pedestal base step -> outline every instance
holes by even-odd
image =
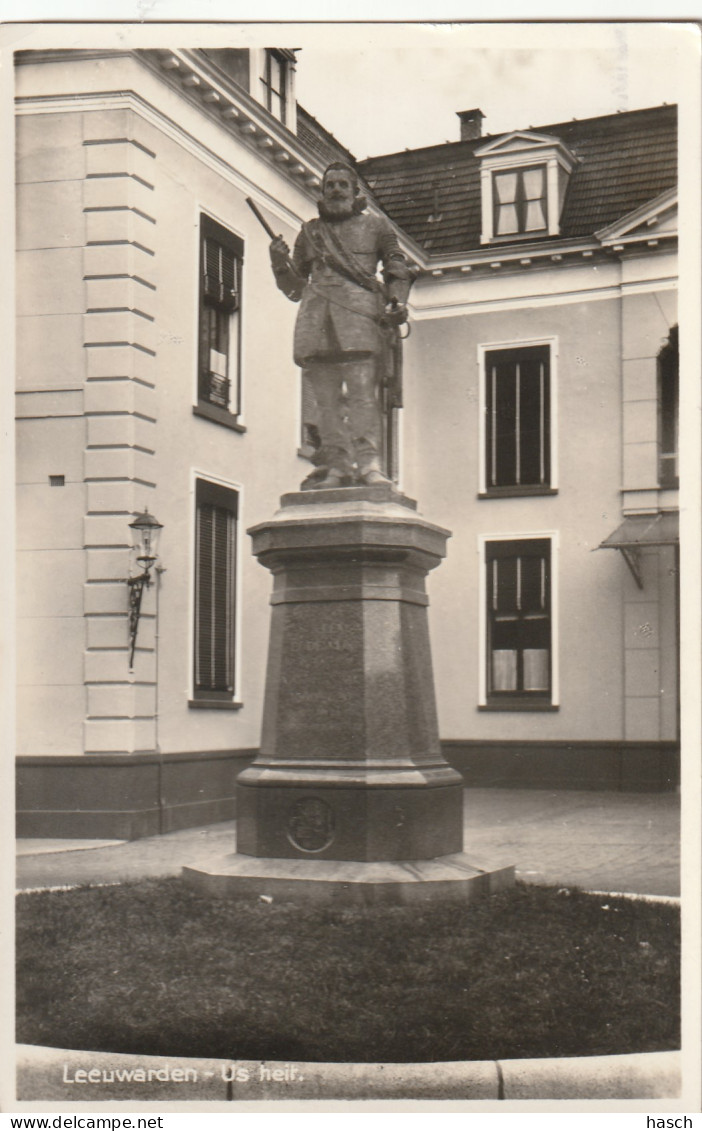
[[[428,860],[365,862],[318,860],[294,860],[249,857],[234,853],[208,865],[186,866],[181,874],[186,884],[202,894],[218,898],[239,898],[268,896],[279,901],[350,904],[392,903],[426,903],[452,899],[468,901],[484,898],[515,883],[514,865],[492,868],[479,866],[463,852]]]

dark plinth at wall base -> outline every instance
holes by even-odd
[[[18,836],[81,839],[134,839],[235,818],[236,777],[253,760],[256,750],[161,755],[164,794],[159,794],[157,763],[153,755],[87,755],[48,757],[21,756],[17,762]],[[445,740],[441,745],[444,758],[462,776],[465,787],[644,792],[674,791],[680,780],[680,757],[678,744],[661,742],[496,742],[472,740]]]
[[[495,868],[479,867],[466,854],[457,853],[430,860],[416,860],[397,862],[358,862],[310,860],[262,859],[243,856],[236,853],[223,858],[212,867],[190,866],[183,869],[184,882],[199,892],[219,899],[255,898],[264,895],[275,900],[321,904],[429,904],[437,901],[460,900],[466,902],[484,898],[503,888],[514,885],[514,866]]]
[[[233,819],[236,814],[236,777],[255,755],[252,750],[165,754],[117,754],[19,758],[17,766],[17,835],[23,837],[106,839],[130,840]]]
[[[676,742],[592,741],[516,741],[446,740],[441,743],[444,756],[461,774],[467,787],[552,789],[639,792],[674,791],[680,783],[680,748]]]

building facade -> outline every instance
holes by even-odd
[[[480,110],[461,113],[462,142],[368,160],[361,168],[379,202],[424,251],[424,272],[414,291],[414,321],[405,430],[407,488],[437,520],[454,529],[451,553],[434,582],[433,625],[442,738],[469,781],[653,788],[673,782],[678,727],[677,664],[677,424],[676,107],[663,107],[482,138]]]
[[[250,197],[288,244],[315,209],[322,173],[329,160],[354,158],[294,101],[295,53],[271,50],[32,52],[17,56],[18,752],[20,832],[36,836],[133,837],[230,818],[235,812],[235,777],[258,748],[267,646],[269,578],[251,556],[245,529],[267,518],[307,473],[304,395],[291,352],[295,308],[277,293],[268,262],[268,239],[246,202]],[[367,160],[358,166],[372,203],[393,220],[406,255],[421,271],[411,296],[412,332],[405,348],[405,405],[397,422],[399,484],[428,518],[453,530],[447,561],[432,577],[430,619],[440,726],[447,756],[472,783],[651,789],[675,786],[677,769],[677,355],[674,107],[665,107],[490,138],[481,136],[479,110],[461,114],[461,142]],[[130,632],[130,578],[140,574],[129,523],[146,511],[162,525],[158,560],[143,594],[136,636]]]

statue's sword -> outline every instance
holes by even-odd
[[[255,203],[250,197],[246,197],[246,202],[249,206],[260,223],[272,241],[273,239],[279,238],[265,219]]]

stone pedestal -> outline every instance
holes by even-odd
[[[308,884],[316,885],[314,899],[351,890],[404,898],[403,890],[426,878],[423,895],[414,890],[411,898],[424,898],[430,889],[445,896],[454,883],[466,895],[473,880],[476,893],[485,894],[508,881],[514,870],[501,869],[492,886],[489,870],[474,867],[463,857],[462,777],[445,762],[440,752],[427,619],[426,574],[441,562],[450,533],[418,516],[415,503],[388,485],[286,494],[275,517],[251,529],[254,555],[273,573],[272,614],[260,755],[237,781],[237,854],[214,869],[185,869],[186,880],[216,895],[250,891],[252,880],[301,894]],[[407,862],[434,861],[422,874]],[[341,870],[326,862],[348,862]]]

